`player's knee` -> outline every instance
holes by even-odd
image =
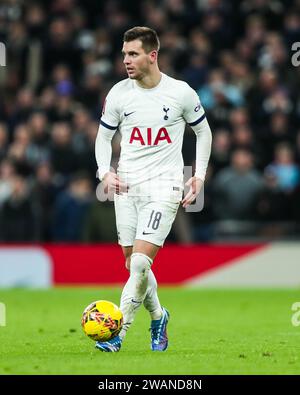
[[[132,273],[143,274],[148,273],[150,269],[152,262],[152,261],[147,255],[140,253],[133,253],[131,256],[130,270]]]

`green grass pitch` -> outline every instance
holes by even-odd
[[[300,301],[300,293],[296,290],[205,290],[181,288],[159,288],[161,303],[169,309],[171,316],[168,328],[169,340],[169,349],[162,353],[155,353],[150,350],[149,316],[144,307],[140,309],[119,353],[102,353],[94,348],[94,342],[86,337],[82,331],[80,321],[83,309],[94,300],[107,299],[119,304],[121,288],[56,288],[49,290],[0,290],[0,301],[6,305],[6,326],[0,326],[0,374],[125,374],[252,374],[300,374],[300,326],[296,327],[291,324],[292,311],[291,307],[294,302]]]

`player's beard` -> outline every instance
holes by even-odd
[[[139,81],[143,80],[143,79],[149,72],[148,68],[144,67],[146,68],[138,69],[140,70],[134,69],[133,68],[133,72],[129,74],[129,73],[127,70],[128,76],[131,80],[132,79]]]
[[[137,80],[141,80],[142,78],[142,73],[138,72],[134,70],[134,71],[130,73],[128,71],[128,76],[130,79]]]

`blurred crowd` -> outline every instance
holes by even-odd
[[[171,76],[187,81],[199,94],[213,133],[212,153],[205,188],[205,208],[201,213],[179,214],[171,238],[178,241],[210,240],[214,238],[213,224],[223,221],[252,221],[258,223],[294,223],[300,220],[300,66],[296,67],[292,64],[292,44],[300,40],[300,0],[258,0],[232,1],[218,0],[38,0],[1,0],[0,5],[0,42],[6,43],[7,66],[0,68],[0,241],[116,241],[113,203],[99,203],[96,197],[97,180],[94,147],[102,106],[106,95],[113,84],[126,77],[121,51],[123,33],[132,26],[143,25],[154,28],[159,34],[161,45],[159,60],[160,69]],[[195,148],[195,137],[191,129],[187,128],[183,148],[185,164],[194,166]],[[113,141],[113,166],[118,162],[120,136],[116,135]]]

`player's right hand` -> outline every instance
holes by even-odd
[[[112,172],[107,172],[104,176],[103,180],[104,186],[104,190],[106,193],[113,192],[117,194],[120,194],[128,192],[128,185],[121,181],[118,175]]]
[[[184,208],[185,208],[191,204],[195,200],[197,196],[200,192],[203,186],[204,181],[199,178],[200,177],[193,176],[187,181],[185,185],[190,187],[190,189],[189,191],[181,202],[183,207]]]

